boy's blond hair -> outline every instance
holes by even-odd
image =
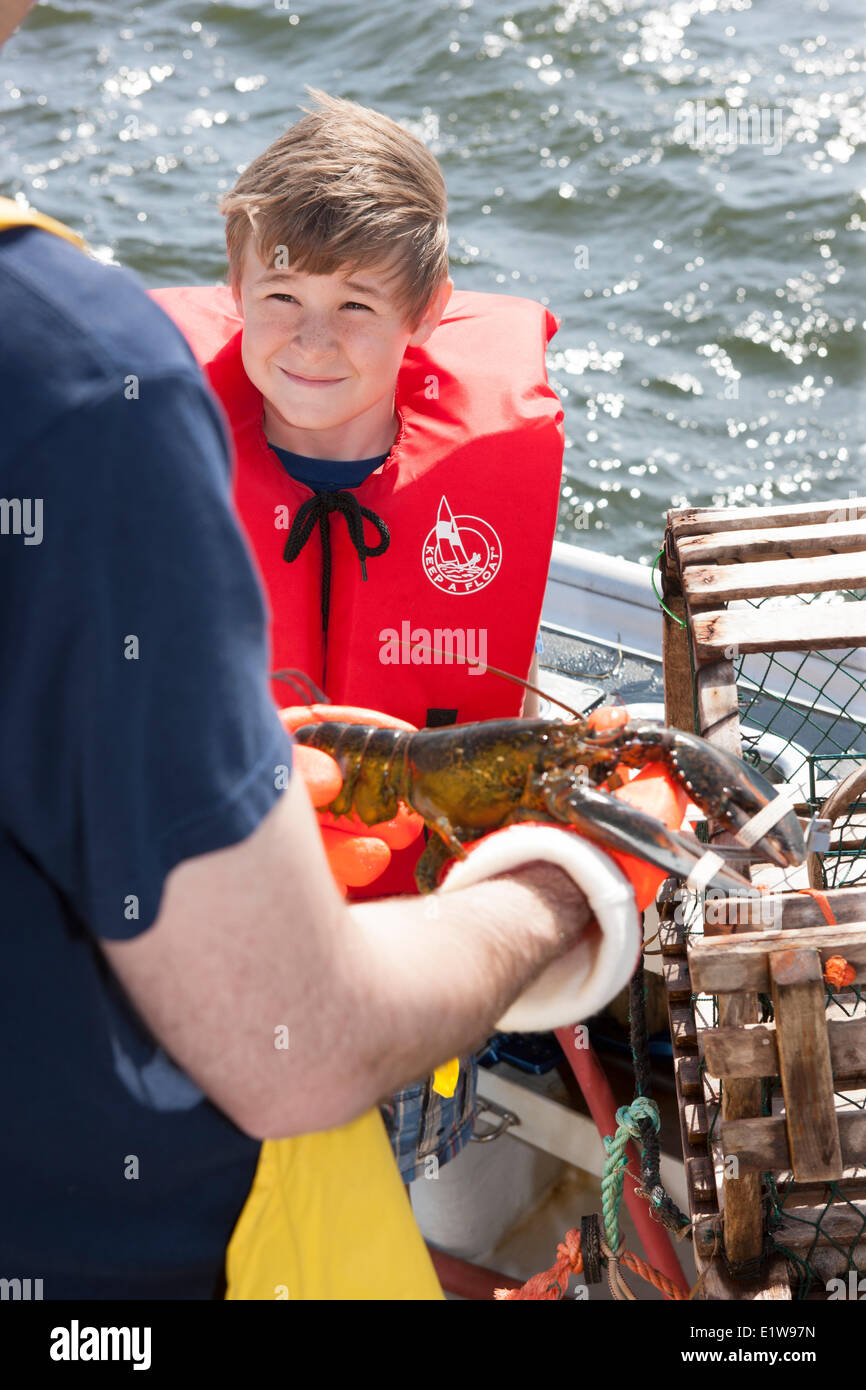
[[[413,328],[448,275],[446,190],[439,164],[423,143],[383,114],[308,87],[316,106],[289,128],[246,168],[219,206],[226,218],[226,238],[232,285],[240,279],[243,256],[251,232],[260,259],[274,264],[279,247],[290,268],[313,274],[329,275],[345,268],[393,267],[395,298]]]

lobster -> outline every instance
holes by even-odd
[[[696,735],[637,719],[613,728],[599,728],[582,718],[572,721],[509,718],[414,731],[326,721],[294,729],[295,740],[326,752],[338,762],[343,778],[342,790],[328,808],[335,816],[355,813],[366,826],[393,819],[401,802],[422,816],[431,834],[414,873],[420,892],[433,891],[446,861],[466,855],[463,845],[516,822],[548,822],[574,828],[600,846],[640,858],[679,878],[687,878],[707,848],[690,835],[668,830],[660,821],[616,798],[598,786],[622,765],[630,768],[660,761],[706,814],[736,834],[775,796],[773,786],[757,771]],[[788,809],[755,845],[750,857],[785,867],[800,863],[806,855],[803,834],[794,812]],[[756,891],[730,864],[720,864],[710,882],[727,891],[742,894]]]

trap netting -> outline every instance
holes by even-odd
[[[792,650],[742,654],[735,647],[725,654],[734,667],[743,757],[772,782],[795,788],[794,809],[802,818],[829,814],[829,842],[816,840],[817,857],[810,857],[813,888],[866,886],[866,648],[850,646],[831,650]],[[794,1298],[851,1297],[850,1287],[866,1270],[866,1144],[858,1145],[863,1162],[852,1164],[849,1152],[841,1181],[797,1183],[790,1171],[765,1171],[760,1175],[764,1237],[763,1261],[774,1255],[784,1258]],[[701,1054],[700,1069],[708,1123],[706,1148],[720,1187],[725,1155],[719,1138],[725,1080],[711,1075]],[[851,590],[738,601],[727,610],[790,609],[794,607],[860,602],[866,593]],[[840,1125],[866,1110],[866,1075],[833,1075],[834,1106]],[[839,989],[825,982],[827,1021],[866,1020],[866,997],[858,984]],[[753,871],[753,879],[779,893],[808,887],[811,879],[806,865],[786,870],[763,868]],[[762,1079],[760,1113],[764,1116],[784,1116],[785,1106],[779,1077]],[[703,937],[713,890],[699,899],[683,925],[686,942]],[[694,994],[692,1000],[698,1029],[719,1027],[718,997]],[[757,1023],[774,1022],[773,999],[759,994]]]
[[[834,788],[866,761],[866,647],[742,654],[735,647],[728,650],[736,678],[743,757],[772,781],[796,788],[795,809],[800,816],[818,815]],[[822,887],[851,886],[866,879],[866,792],[852,799],[835,814],[828,847],[822,856]],[[831,607],[866,599],[866,591],[849,590],[738,601],[729,605],[728,612],[764,609],[790,610],[798,605]],[[808,881],[805,869],[800,868],[759,878],[777,891],[805,886]]]
[[[709,889],[685,925],[674,925],[662,938],[672,962],[667,979],[693,1233],[713,1272],[715,1297],[733,1297],[720,1262],[734,1280],[757,1278],[802,1297],[839,1297],[828,1285],[866,1269],[866,1007],[854,981],[863,981],[866,962],[866,614],[866,506],[831,503],[767,509],[685,508],[669,513],[663,552],[664,597],[672,603],[665,625],[666,701],[675,720],[726,746],[735,727],[743,757],[770,781],[808,830],[806,863],[784,869],[749,856],[753,884],[763,889],[746,912],[711,912]],[[693,709],[683,708],[683,684],[691,662]],[[733,867],[743,862],[732,845]]]
[[[791,1170],[764,1170],[760,1175],[760,1198],[764,1239],[762,1255],[754,1261],[751,1269],[741,1266],[734,1273],[737,1278],[757,1277],[773,1256],[784,1258],[794,1298],[851,1298],[849,1274],[856,1280],[866,1272],[866,1144],[859,1142],[855,1161],[849,1151],[841,1181],[796,1182]],[[698,1053],[701,1091],[707,1115],[706,1153],[714,1172],[717,1192],[721,1190],[724,1177],[739,1177],[738,1170],[727,1168],[732,1156],[722,1143],[721,1122],[726,1080],[709,1073],[702,1048]],[[751,900],[734,900],[734,908],[724,894],[709,889],[683,898],[683,936],[687,946],[707,937],[706,925]],[[866,1029],[866,993],[860,984],[837,987],[824,982],[824,1002],[827,1021],[860,1020]],[[866,1073],[833,1076],[833,1105],[840,1128],[853,1116],[866,1114]],[[722,1023],[717,995],[691,993],[697,1032],[718,1028]],[[785,1102],[779,1077],[761,1079],[759,1116],[784,1116]],[[773,998],[762,993],[757,996],[756,1024],[775,1022]],[[782,925],[772,912],[779,900],[768,894],[766,927]],[[747,921],[745,930],[756,929]]]

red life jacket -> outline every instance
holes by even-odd
[[[532,662],[556,523],[563,447],[562,409],[545,376],[544,351],[559,323],[534,301],[482,293],[454,292],[441,322],[423,347],[407,349],[399,374],[395,402],[401,429],[385,463],[353,491],[360,504],[376,513],[388,527],[391,543],[383,556],[366,559],[366,582],[343,515],[328,518],[332,556],[327,640],[323,640],[321,612],[322,548],[317,529],[292,563],[283,558],[288,529],[300,506],[314,494],[289,476],[264,436],[262,396],[248,379],[241,360],[241,321],[226,287],[156,290],[152,295],[181,328],[207,374],[228,418],[236,454],[235,497],[240,518],[251,542],[270,605],[272,668],[300,667],[336,702],[376,708],[418,724],[463,722],[519,714],[524,690],[484,669],[488,664],[525,678]],[[280,706],[299,702],[287,684],[273,682],[273,695]],[[363,532],[370,549],[380,538],[367,520]],[[461,655],[481,659],[482,670],[465,663]]]

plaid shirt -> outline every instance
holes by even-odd
[[[472,1133],[476,1100],[477,1064],[474,1057],[460,1058],[460,1071],[454,1095],[450,1100],[433,1092],[431,1078],[404,1088],[380,1107],[403,1182],[407,1184],[422,1176],[431,1176],[429,1159],[435,1157],[437,1168],[456,1156],[469,1141]]]

